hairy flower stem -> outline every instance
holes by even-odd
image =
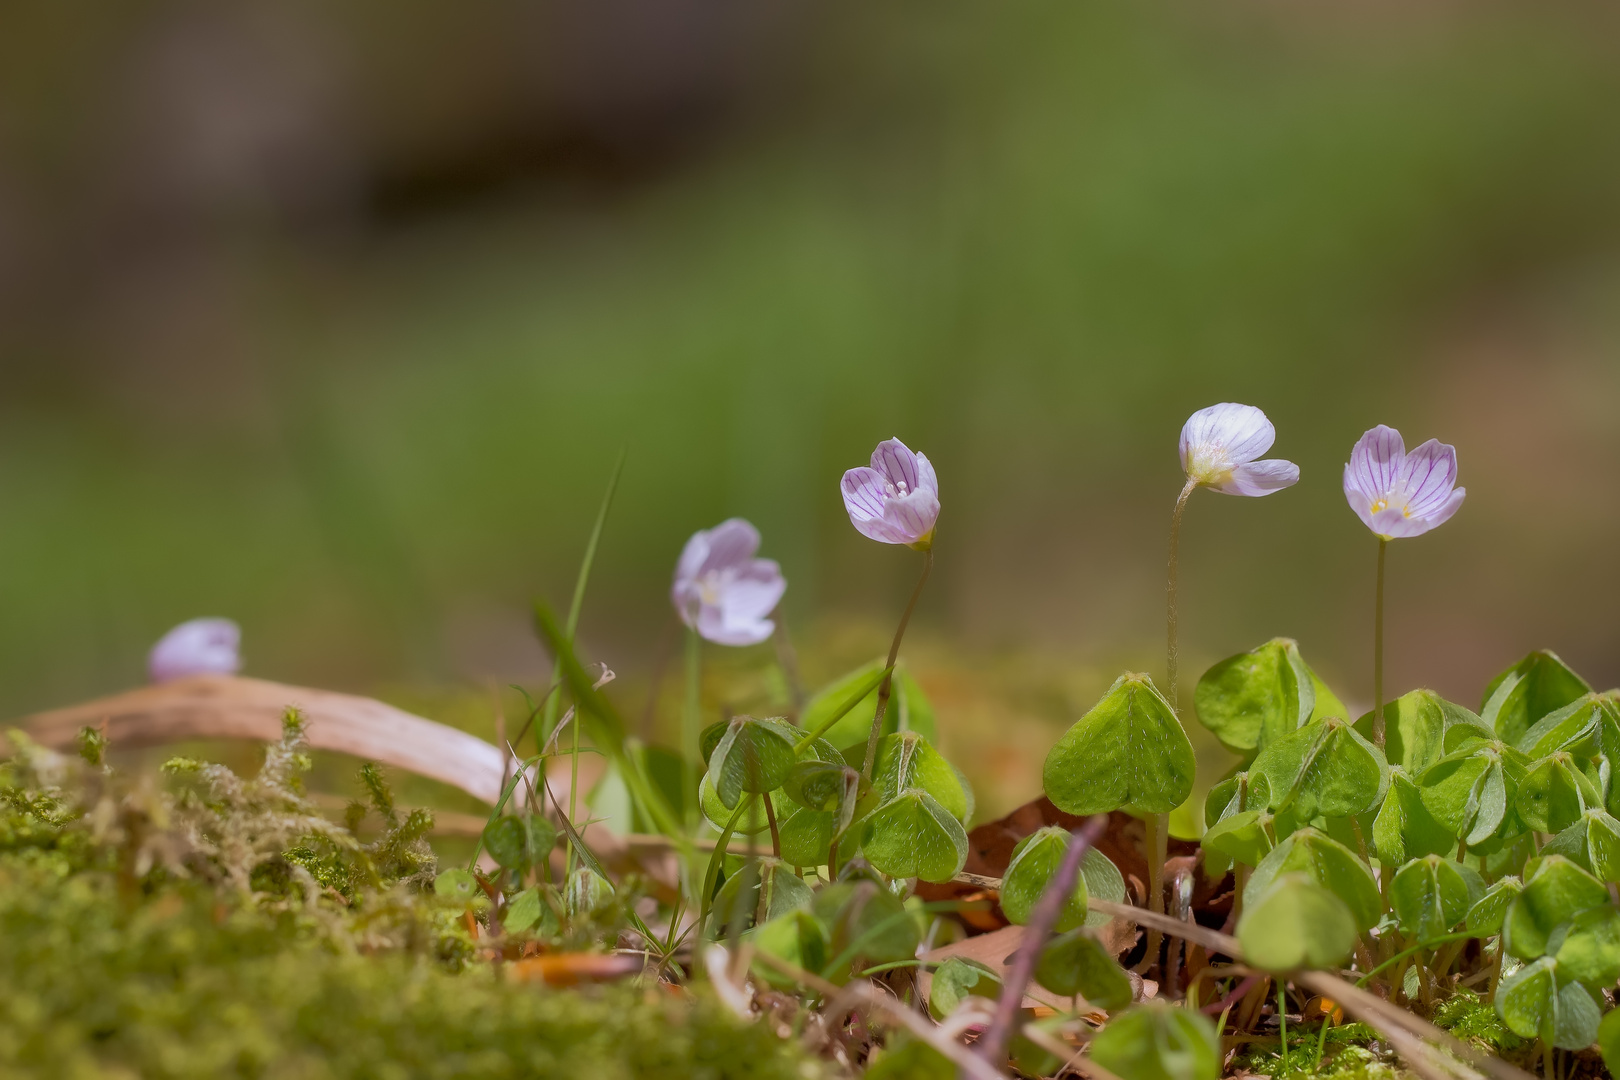
[[[1178,701],[1179,661],[1177,594],[1178,584],[1179,534],[1186,503],[1198,485],[1197,480],[1189,479],[1178,496],[1173,513],[1170,531],[1167,576],[1167,641],[1165,694],[1167,702],[1179,720]],[[1149,865],[1148,907],[1151,912],[1163,913],[1165,909],[1163,889],[1163,869],[1168,856],[1168,814],[1160,814],[1145,820],[1144,856]],[[1149,929],[1145,963],[1148,968],[1158,961],[1162,938],[1160,931]]]
[[[686,646],[686,698],[682,718],[680,751],[685,766],[682,771],[682,805],[684,820],[689,834],[697,825],[698,799],[693,777],[701,765],[701,756],[698,745],[700,728],[702,643],[696,629],[688,629]]]
[[[879,687],[877,707],[867,745],[862,770],[862,779],[870,782],[874,770],[877,745],[882,733],[883,720],[892,692],[892,672],[903,637],[933,565],[934,553],[931,545],[925,553],[923,569],[899,623],[888,654],[887,667],[891,670]]]
[[[1385,562],[1388,540],[1380,536],[1378,551],[1375,596],[1374,667],[1374,691],[1375,703],[1372,728],[1374,744],[1382,749],[1385,744],[1385,727],[1383,681],[1383,650]]]

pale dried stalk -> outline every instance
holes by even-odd
[[[306,740],[313,749],[337,751],[398,768],[449,784],[493,806],[502,791],[502,750],[477,737],[368,698],[238,676],[197,675],[27,717],[19,725],[38,743],[56,749],[70,749],[80,728],[102,726],[114,748],[148,746],[192,739],[249,739],[272,743],[281,738],[283,715],[289,707],[298,707],[307,718]]]

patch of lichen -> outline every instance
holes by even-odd
[[[421,837],[425,822],[382,812],[389,828],[369,845],[312,812],[296,788],[301,736],[295,723],[258,776],[247,780],[197,763],[177,763],[166,783],[115,777],[90,753],[83,762],[62,760],[14,739],[15,755],[0,771],[0,1075],[20,1078],[332,1078],[681,1077],[803,1079],[822,1070],[762,1024],[741,1023],[708,995],[622,985],[593,991],[560,991],[506,981],[495,965],[475,961],[459,908],[424,888],[435,868]]]

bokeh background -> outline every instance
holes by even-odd
[[[999,809],[1033,795],[1044,746],[1121,668],[1160,670],[1166,524],[1180,482],[1175,437],[1193,408],[1232,399],[1266,408],[1303,482],[1264,501],[1197,495],[1183,534],[1186,673],[1277,634],[1290,635],[1347,702],[1369,705],[1374,541],[1343,503],[1338,474],[1356,437],[1377,421],[1456,444],[1469,499],[1450,525],[1389,553],[1389,688],[1427,685],[1474,707],[1487,678],[1533,647],[1552,647],[1597,685],[1620,683],[1620,34],[1620,11],[1600,3],[929,3],[784,0],[137,0],[105,7],[15,0],[0,15],[0,706],[9,717],[137,684],[149,643],[184,617],[227,614],[243,624],[249,674],[409,699],[508,682],[543,683],[550,667],[528,626],[531,596],[564,603],[614,457],[628,454],[581,624],[587,652],[645,687],[672,637],[668,577],[685,536],[733,514],[755,520],[791,582],[783,610],[812,682],[879,651],[912,584],[917,556],[860,539],[844,519],[836,481],[890,434],[930,454],[943,481],[937,572],[918,614],[914,658],[954,752]]]

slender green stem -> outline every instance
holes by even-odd
[[[1178,705],[1179,669],[1178,606],[1179,534],[1184,511],[1189,498],[1199,484],[1190,478],[1179,493],[1172,515],[1167,571],[1166,618],[1167,648],[1164,693],[1173,713],[1179,717]],[[1144,854],[1149,865],[1148,906],[1151,912],[1163,913],[1165,909],[1163,890],[1163,869],[1168,849],[1168,814],[1160,814],[1145,820],[1146,828]],[[1162,933],[1150,928],[1144,970],[1157,963],[1162,943]]]
[[[934,552],[931,546],[925,553],[923,569],[900,621],[890,647],[886,666],[890,673],[886,675],[879,688],[877,707],[867,745],[862,771],[862,778],[869,781],[873,774],[878,742],[882,732],[883,720],[892,690],[892,670],[896,663],[901,642],[933,565]]]
[[[1446,943],[1465,940],[1475,935],[1468,932],[1457,932],[1432,939],[1410,947],[1385,960],[1357,980],[1355,986],[1362,987],[1386,968],[1405,960],[1424,949]]]
[[[588,541],[577,577],[565,628],[566,635],[571,644],[574,639],[583,603],[585,591],[600,539],[619,481],[626,455],[626,449],[621,449]],[[538,737],[542,746],[557,721],[561,695],[554,695],[546,700],[544,719]],[[552,684],[558,684],[562,675],[562,661],[559,657],[554,665]]]
[[[689,832],[695,826],[698,809],[698,798],[693,778],[702,766],[699,744],[701,705],[702,643],[696,629],[688,629],[685,658],[686,698],[682,716],[680,749],[684,765],[682,772],[682,791],[683,813]]]
[[[1385,744],[1384,691],[1383,676],[1384,598],[1385,566],[1388,540],[1381,537],[1379,541],[1375,594],[1374,671],[1374,687],[1375,707],[1373,715],[1373,742],[1381,749]]]
[[[1280,977],[1277,981],[1277,992],[1278,1014],[1280,1029],[1280,1071],[1286,1074],[1287,1068],[1288,1036],[1287,1029],[1287,1010],[1286,993],[1284,981]]]
[[[570,725],[571,747],[571,765],[569,811],[569,822],[577,828],[577,799],[579,784],[579,733],[581,724],[576,713],[575,721]],[[566,869],[571,875],[574,861],[574,844],[569,844],[566,860]]]
[[[1167,578],[1167,643],[1165,696],[1173,711],[1177,710],[1178,700],[1179,659],[1178,648],[1178,612],[1177,601],[1179,532],[1186,503],[1197,486],[1197,482],[1189,479],[1178,496],[1173,513],[1170,533]]]

